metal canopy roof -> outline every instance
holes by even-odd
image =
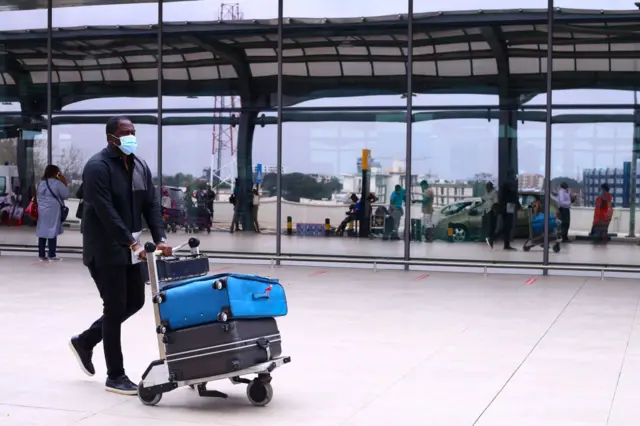
[[[56,8],[60,7],[81,6],[106,5],[140,3],[150,3],[154,0],[53,0],[52,7]],[[15,10],[47,9],[49,0],[0,0],[0,11]],[[163,0],[163,2],[178,1],[185,1],[183,0]]]
[[[500,94],[514,97],[545,92],[547,41],[546,10],[505,10],[501,11],[441,12],[414,15],[414,70],[413,91],[417,93],[467,93]],[[284,20],[283,91],[290,103],[313,98],[405,93],[407,66],[407,15],[366,18],[320,19],[288,18]],[[277,19],[164,24],[163,69],[164,95],[240,95],[247,99],[260,99],[262,105],[272,106],[277,88]],[[54,95],[62,106],[88,98],[120,96],[156,96],[157,62],[157,26],[54,28],[53,83]],[[588,88],[637,89],[640,66],[640,11],[606,11],[557,9],[553,49],[554,89]],[[18,100],[20,82],[35,86],[28,90],[45,90],[47,75],[46,30],[0,32],[0,81],[3,100]]]
[[[382,122],[395,124],[406,123],[406,114],[399,112],[369,112],[365,111],[347,112],[325,112],[283,111],[282,122],[337,122]],[[557,114],[552,117],[552,124],[636,123],[635,113],[593,113],[577,114],[565,113]],[[481,120],[498,120],[500,116],[500,110],[481,111],[477,110],[462,110],[458,111],[440,111],[420,112],[412,114],[412,122],[417,123],[444,120],[474,119]],[[237,124],[237,118],[225,116],[203,116],[185,116],[163,117],[161,121],[162,126],[185,126],[223,124]],[[112,116],[100,114],[83,116],[59,114],[52,118],[52,125],[81,125],[98,124],[103,125]],[[46,128],[47,120],[43,117],[32,117],[27,123],[22,115],[4,115],[0,121],[0,127],[17,127],[26,126],[30,128]],[[518,121],[546,123],[546,113],[542,111],[523,111],[516,111]],[[135,125],[157,125],[160,121],[156,115],[127,115]],[[276,117],[262,114],[255,119],[254,123],[261,126],[276,125],[277,121]]]

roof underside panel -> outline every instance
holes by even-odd
[[[545,88],[547,41],[546,11],[516,11],[453,12],[414,14],[413,52],[413,90],[417,93],[478,93],[499,94],[507,80],[511,96],[543,92]],[[287,97],[307,99],[368,94],[400,94],[406,91],[408,44],[406,16],[349,19],[285,19],[283,50],[284,93]],[[277,89],[277,36],[276,19],[209,23],[165,23],[162,72],[167,93],[173,95],[246,95],[249,89],[253,96],[272,98]],[[158,77],[158,44],[154,26],[59,28],[54,30],[52,83],[66,104],[88,98],[120,95],[155,96],[155,81]],[[553,41],[554,89],[587,88],[635,89],[640,63],[640,11],[575,11],[559,10]],[[29,85],[47,85],[46,30],[28,31],[0,32],[0,86],[17,86],[24,78]]]

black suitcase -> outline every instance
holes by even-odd
[[[244,369],[280,356],[282,352],[280,334],[275,319],[271,318],[261,319],[237,320],[224,323],[218,322],[169,332],[165,335],[166,353],[166,358],[170,374],[176,381],[185,381],[225,374]]]
[[[209,260],[207,256],[201,255],[193,255],[193,256],[165,258],[159,259],[156,262],[158,273],[159,282],[169,282],[207,275],[209,272]],[[144,282],[149,282],[149,273],[147,267],[143,267],[142,270]]]

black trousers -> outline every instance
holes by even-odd
[[[506,213],[506,212],[502,214],[503,220],[503,224],[502,233],[504,245],[504,249],[505,248],[511,247],[511,237],[514,223],[514,219],[515,213]]]
[[[562,222],[561,229],[561,235],[563,240],[566,241],[568,240],[568,234],[570,227],[570,223],[571,219],[570,210],[569,208],[559,208],[560,218]]]
[[[97,267],[93,265],[89,266],[89,270],[103,301],[103,315],[79,336],[80,343],[85,349],[92,350],[101,340],[103,343],[108,377],[113,380],[125,374],[121,344],[121,326],[123,322],[142,308],[145,300],[145,284],[141,274],[141,264],[135,265],[113,265]]]
[[[45,239],[47,238],[39,238],[39,257],[44,260],[48,255],[48,258],[55,258],[56,256],[57,242],[57,238]],[[48,254],[45,252],[48,245]]]

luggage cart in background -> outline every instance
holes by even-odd
[[[533,207],[529,206],[526,210],[527,220],[528,218],[529,238],[524,242],[523,249],[526,253],[532,248],[537,246],[544,247],[544,222],[545,218],[544,214],[533,215]],[[560,251],[562,238],[561,231],[561,221],[554,216],[549,217],[549,244],[553,244],[551,247],[554,253],[558,253]],[[555,242],[553,239],[555,235]]]

